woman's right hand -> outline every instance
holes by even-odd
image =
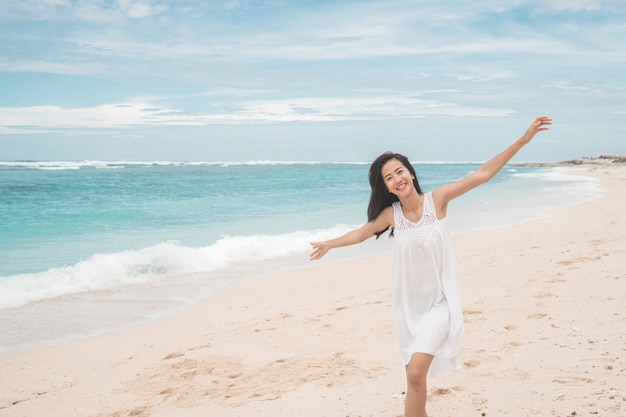
[[[310,255],[310,260],[318,260],[324,256],[330,249],[330,246],[325,242],[310,242],[311,246],[312,246],[313,250]]]

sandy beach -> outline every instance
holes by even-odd
[[[178,315],[136,330],[26,351],[0,355],[0,416],[13,417],[111,417],[134,416],[169,417],[301,416],[316,417],[394,417],[403,415],[405,378],[393,331],[390,303],[391,256],[383,255],[342,263],[323,260],[304,269],[284,273],[215,294]],[[550,210],[546,218],[510,227],[453,235],[459,265],[466,329],[462,351],[465,368],[429,380],[429,413],[430,417],[513,416],[625,416],[626,408],[626,164],[585,164],[572,168],[572,175],[589,175],[601,180],[602,197],[572,206]]]

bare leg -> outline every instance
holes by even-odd
[[[428,370],[433,360],[433,356],[425,353],[414,353],[411,358],[409,363],[406,367],[407,385],[407,392],[405,400],[405,417],[428,417],[426,412],[427,384],[427,376]]]

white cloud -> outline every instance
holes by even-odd
[[[548,10],[557,11],[567,11],[576,12],[588,10],[599,10],[603,5],[603,3],[607,4],[606,0],[602,1],[603,0],[544,0],[540,1],[537,1],[538,6],[547,8]]]
[[[504,117],[512,114],[511,110],[498,108],[461,106],[453,103],[398,96],[369,96],[371,97],[333,98],[322,98],[310,97],[274,100],[259,100],[244,102],[234,111],[209,113],[193,113],[148,102],[139,101],[117,104],[108,104],[91,107],[66,109],[58,106],[41,106],[0,108],[0,134],[32,133],[34,129],[65,129],[88,128],[94,129],[135,127],[142,126],[200,126],[216,124],[307,122],[327,122],[355,120],[409,119],[430,116],[465,116]]]
[[[131,18],[144,18],[160,14],[167,10],[167,7],[162,5],[153,5],[151,1],[143,0],[118,0],[117,2],[120,9],[125,15]]]
[[[39,2],[44,5],[61,6],[66,6],[70,5],[70,0],[40,0]]]
[[[0,16],[5,15],[15,19],[39,21],[45,20],[56,21],[72,21],[76,19],[93,23],[107,23],[120,24],[126,19],[142,19],[160,15],[169,9],[163,4],[157,4],[151,0],[117,0],[113,2],[108,2],[88,0],[78,0],[74,1],[66,0],[21,0],[12,2],[0,2]]]
[[[582,92],[593,93],[601,93],[603,90],[596,87],[587,86],[585,85],[573,85],[572,83],[565,81],[556,81],[547,83],[541,87],[547,88],[551,88],[568,91],[577,90]]]
[[[75,64],[70,62],[54,62],[38,60],[17,59],[19,60],[5,61],[0,60],[0,71],[13,72],[38,73],[60,74],[83,75],[90,75],[107,73],[109,69],[106,65],[98,62],[87,62],[79,64]]]

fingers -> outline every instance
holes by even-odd
[[[316,260],[320,258],[321,256],[321,250],[317,242],[310,242],[310,244],[313,248],[313,250],[310,255],[310,260]]]
[[[317,250],[310,254],[310,260],[316,260],[320,259],[323,255],[323,254],[321,251]]]
[[[552,123],[552,118],[551,118],[547,116],[539,116],[534,120],[534,124],[538,126],[542,130],[547,130],[548,128],[543,126],[551,125]]]
[[[311,252],[310,256],[310,260],[317,260],[321,258],[327,251],[316,242],[312,242],[310,243],[314,250]]]
[[[542,131],[549,130],[549,127],[552,123],[552,119],[548,116],[540,116],[535,118],[524,134],[524,137],[526,141],[525,143],[528,143],[528,141],[532,140],[537,133]]]
[[[552,118],[551,118],[547,116],[540,116],[535,118],[531,125],[529,129],[529,133],[530,133],[534,136],[535,133],[542,131],[548,130],[550,125],[552,124]]]

